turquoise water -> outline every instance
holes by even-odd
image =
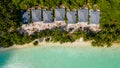
[[[70,46],[72,47],[64,46],[39,46],[35,47],[26,48],[18,49],[13,49],[4,51],[0,51],[0,68],[120,68],[120,49],[119,47],[105,48],[90,47],[82,46]]]

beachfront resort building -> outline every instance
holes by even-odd
[[[55,22],[58,27],[64,27],[66,25],[65,20],[65,8],[56,8],[55,11]]]
[[[95,11],[93,10],[89,10],[90,17],[90,21],[89,26],[92,28],[99,29],[100,23],[100,11],[99,10]]]
[[[100,20],[100,11],[95,11],[91,10],[89,11],[90,13],[90,24],[97,25],[99,24]]]
[[[66,13],[67,19],[67,23],[70,24],[76,24],[76,16],[77,12],[75,11],[67,11],[67,15]]]
[[[72,29],[73,31],[71,32],[73,32],[78,29],[82,29],[80,28],[81,26],[83,31],[86,27],[92,28],[93,31],[97,31],[95,30],[99,29],[100,21],[100,11],[88,10],[87,8],[81,9],[81,8],[77,11],[73,10],[75,11],[69,11],[71,10],[66,11],[65,8],[56,8],[55,11],[55,19],[54,17],[53,10],[46,10],[46,9],[44,10],[39,8],[35,9],[33,8],[28,11],[22,12],[22,20],[23,24],[30,24],[27,27],[23,25],[23,29],[30,34],[31,34],[36,31],[39,31],[37,32],[47,29],[53,29],[57,27],[64,28],[65,28],[65,30],[67,29],[68,31]],[[88,21],[89,19],[89,23],[88,25]],[[89,17],[90,15],[90,19]],[[31,22],[33,23],[30,23]],[[36,23],[37,22],[39,23]]]
[[[60,20],[60,22],[65,20],[65,8],[59,8],[55,9],[55,20],[59,22]]]
[[[22,14],[22,20],[23,24],[29,24],[30,22],[30,11],[23,11],[21,12]]]
[[[43,10],[43,22],[46,23],[53,23],[54,22],[53,15],[53,11],[51,10]]]
[[[33,24],[34,23],[37,22],[41,22],[42,20],[42,11],[39,7],[39,9],[33,9],[35,8],[31,9],[32,19]]]
[[[82,24],[86,24],[87,26],[88,22],[88,9],[79,9],[78,12],[78,23]]]
[[[85,27],[86,28],[88,25],[88,9],[87,8],[83,9],[79,8],[81,9],[78,9],[78,24],[82,29],[83,31]]]
[[[67,16],[67,29],[73,30],[72,29],[76,28],[76,21],[77,23],[76,18],[77,12],[75,11],[67,11],[66,18]]]

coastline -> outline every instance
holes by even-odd
[[[76,46],[89,47],[95,47],[91,45],[91,41],[80,41],[78,42],[76,41],[72,43],[68,42],[69,43],[62,43],[62,44],[58,42],[57,43],[51,42],[44,42],[46,41],[42,42],[39,42],[38,45],[34,46],[36,45],[33,45],[33,44],[34,40],[33,42],[27,44],[21,45],[14,45],[10,47],[4,48],[0,48],[0,51],[4,51],[12,49],[15,49],[26,48],[40,46],[61,46],[72,47]],[[120,47],[120,43],[114,43],[113,46],[112,46],[109,48],[116,47]],[[104,48],[108,48],[106,47],[101,47]],[[99,46],[98,48],[100,48]]]
[[[26,48],[40,46],[68,46],[66,47],[73,46],[88,46],[86,47],[91,46],[91,41],[86,41],[88,42],[83,41],[79,41],[79,42],[76,41],[72,43],[68,42],[69,43],[62,43],[62,44],[58,42],[54,43],[55,42],[48,42],[42,41],[44,42],[39,42],[38,45],[34,46],[36,45],[33,45],[34,40],[33,42],[27,44],[21,45],[14,45],[10,47],[5,48],[1,47],[3,48],[0,48],[0,52],[1,51],[12,49],[15,49]]]

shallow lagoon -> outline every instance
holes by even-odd
[[[16,49],[12,49],[1,51],[0,52],[0,68],[120,68],[120,47],[103,48],[94,47],[86,46],[35,46],[37,47],[32,47]]]

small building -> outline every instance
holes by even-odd
[[[89,17],[88,13],[88,9],[87,8],[83,9],[80,8],[78,11],[78,23],[79,27],[83,30],[85,30],[85,29],[88,25],[88,15]]]
[[[46,23],[53,23],[54,22],[53,15],[53,11],[49,10],[51,11],[44,10],[43,13],[43,22]]]
[[[41,22],[42,20],[42,15],[41,11],[43,10],[39,9],[33,9],[31,10],[32,16],[32,20],[33,24],[35,22]]]
[[[56,9],[55,10],[55,20],[58,21],[64,21],[65,17],[65,8],[58,8]]]
[[[91,11],[89,11],[90,13],[90,21],[89,25],[91,30],[94,31],[100,31],[101,30],[100,27],[100,11],[89,10]]]
[[[66,13],[67,19],[67,23],[68,23],[67,27],[67,31],[71,32],[75,30],[76,26],[76,16],[77,12],[75,11],[67,11],[67,15]]]
[[[22,20],[23,24],[29,24],[30,22],[30,11],[23,11],[21,12],[22,14]]]
[[[67,11],[67,15],[66,13],[67,19],[67,23],[70,24],[76,24],[76,16],[77,12],[75,11]]]
[[[99,25],[100,23],[100,11],[95,11],[91,10],[89,11],[90,13],[90,24]]]
[[[79,9],[78,12],[78,22],[82,23],[81,22],[87,23],[86,22],[88,23],[88,9]]]

